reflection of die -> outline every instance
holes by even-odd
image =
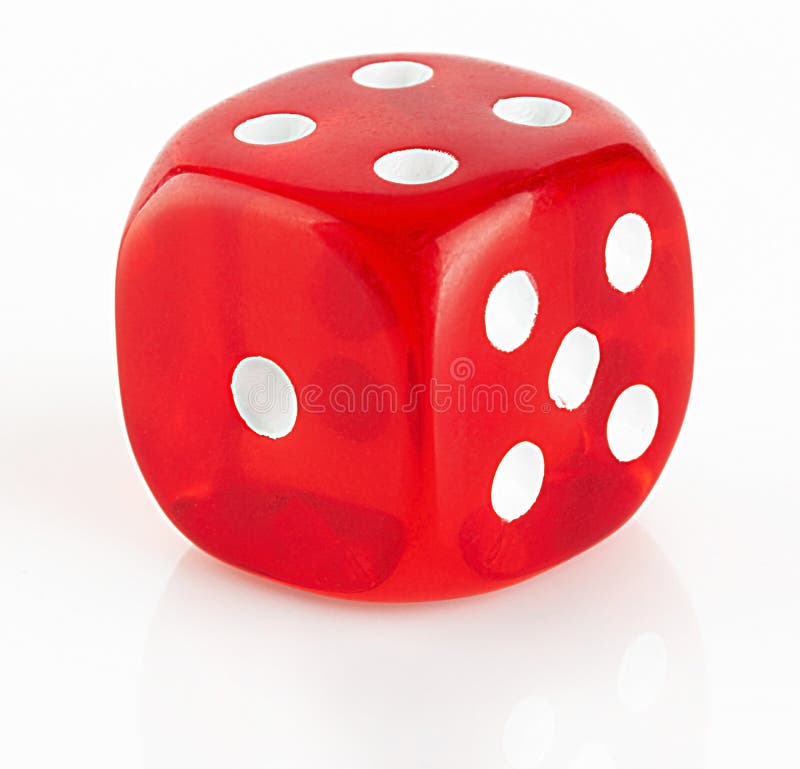
[[[117,323],[120,381],[126,421],[134,451],[155,496],[176,525],[197,544],[228,562],[311,590],[383,600],[415,600],[459,595],[499,588],[560,562],[609,534],[633,513],[655,483],[677,435],[689,394],[693,346],[691,275],[685,228],[677,198],[657,158],[637,130],[611,106],[573,86],[509,67],[450,56],[415,56],[387,63],[375,56],[321,64],[269,81],[211,109],[179,132],[157,160],[137,197],[121,246],[117,286]]]
[[[257,754],[263,765],[287,768],[361,769],[454,766],[465,769],[670,769],[704,768],[705,719],[703,657],[699,630],[686,595],[668,561],[637,522],[604,545],[539,579],[490,597],[431,605],[365,607],[310,598],[301,600],[284,590],[264,591],[255,579],[235,575],[192,550],[181,560],[159,603],[144,651],[141,704],[142,764],[147,768],[249,766]]]

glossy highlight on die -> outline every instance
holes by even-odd
[[[498,589],[550,568],[605,538],[632,516],[655,484],[677,437],[688,401],[693,364],[693,307],[689,247],[680,203],[661,163],[637,128],[615,108],[584,90],[551,78],[499,64],[446,55],[404,54],[351,58],[318,64],[274,78],[212,108],[181,129],[157,158],[136,197],[120,246],[116,292],[117,349],[122,403],[131,444],[147,484],[172,522],[199,547],[231,564],[301,588],[336,596],[377,601],[414,601],[455,597]]]

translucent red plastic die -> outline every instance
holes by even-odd
[[[116,294],[119,377],[126,424],[137,460],[155,497],[175,525],[200,547],[231,564],[307,589],[346,597],[394,601],[445,598],[496,589],[542,571],[598,542],[630,518],[652,488],[677,437],[689,395],[693,354],[693,311],[689,249],[680,204],[661,164],[638,130],[617,110],[590,93],[549,77],[459,56],[417,55],[363,57],[318,64],[268,81],[208,110],[179,131],[156,160],[133,206],[120,249]]]

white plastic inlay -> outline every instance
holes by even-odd
[[[458,160],[447,152],[431,149],[413,148],[387,153],[376,160],[373,168],[377,176],[386,181],[399,184],[414,185],[432,183],[448,177],[458,168]]]
[[[273,145],[296,141],[310,135],[316,128],[316,123],[310,118],[303,115],[287,113],[276,113],[264,115],[247,120],[239,124],[234,130],[234,137],[241,142],[257,145]]]
[[[498,281],[490,292],[485,309],[485,325],[487,337],[492,345],[503,352],[510,352],[521,346],[530,337],[538,311],[538,295],[531,276],[526,270],[518,270],[507,274]]]
[[[365,65],[355,71],[352,76],[353,80],[360,85],[367,87],[379,89],[395,89],[411,87],[425,82],[433,76],[433,69],[427,65],[418,62],[408,61],[386,61]]]
[[[570,107],[559,101],[544,97],[530,96],[519,96],[498,100],[493,106],[493,111],[496,116],[508,122],[531,127],[549,127],[561,124],[567,121],[572,113]]]
[[[623,391],[616,400],[609,415],[607,426],[607,440],[612,453],[620,462],[628,462],[639,458],[649,447],[655,435],[659,417],[659,407],[657,398],[652,389],[643,384],[636,384]]]
[[[575,327],[565,335],[553,360],[548,379],[548,389],[551,398],[559,408],[574,410],[584,402],[589,395],[600,360],[600,347],[596,336],[582,327]]]
[[[296,421],[298,409],[296,393],[291,381],[283,369],[271,360],[257,356],[243,358],[234,370],[231,385],[234,404],[239,414],[249,428],[259,435],[275,439],[284,437],[292,430]]]
[[[544,480],[545,464],[542,451],[536,444],[524,441],[513,446],[504,456],[496,469],[491,489],[491,504],[496,514],[505,521],[513,521],[528,512],[538,498]]]
[[[617,219],[607,237],[605,252],[606,273],[611,286],[624,293],[631,292],[642,283],[650,266],[652,247],[651,232],[645,219],[637,213],[627,213]]]

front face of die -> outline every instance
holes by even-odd
[[[435,413],[438,505],[448,523],[446,539],[458,542],[458,555],[480,576],[498,584],[539,572],[595,544],[623,524],[642,503],[662,469],[679,432],[691,384],[693,339],[692,291],[688,247],[679,204],[670,186],[640,155],[626,148],[596,164],[589,159],[575,175],[555,175],[528,191],[510,197],[446,236],[441,246],[455,254],[443,278],[435,340],[437,375],[453,384],[454,405]],[[481,260],[473,260],[470,244],[480,242]]]
[[[692,297],[688,247],[678,200],[648,145],[623,117],[596,97],[557,81],[486,62],[434,55],[383,62],[376,57],[330,62],[275,79],[217,106],[185,127],[158,158],[138,197],[121,247],[117,289],[117,329],[122,399],[132,446],[149,485],[172,521],[198,545],[226,561],[294,585],[331,594],[383,600],[425,600],[493,590],[552,566],[600,540],[630,517],[653,486],[677,435],[688,397],[692,360]]]

